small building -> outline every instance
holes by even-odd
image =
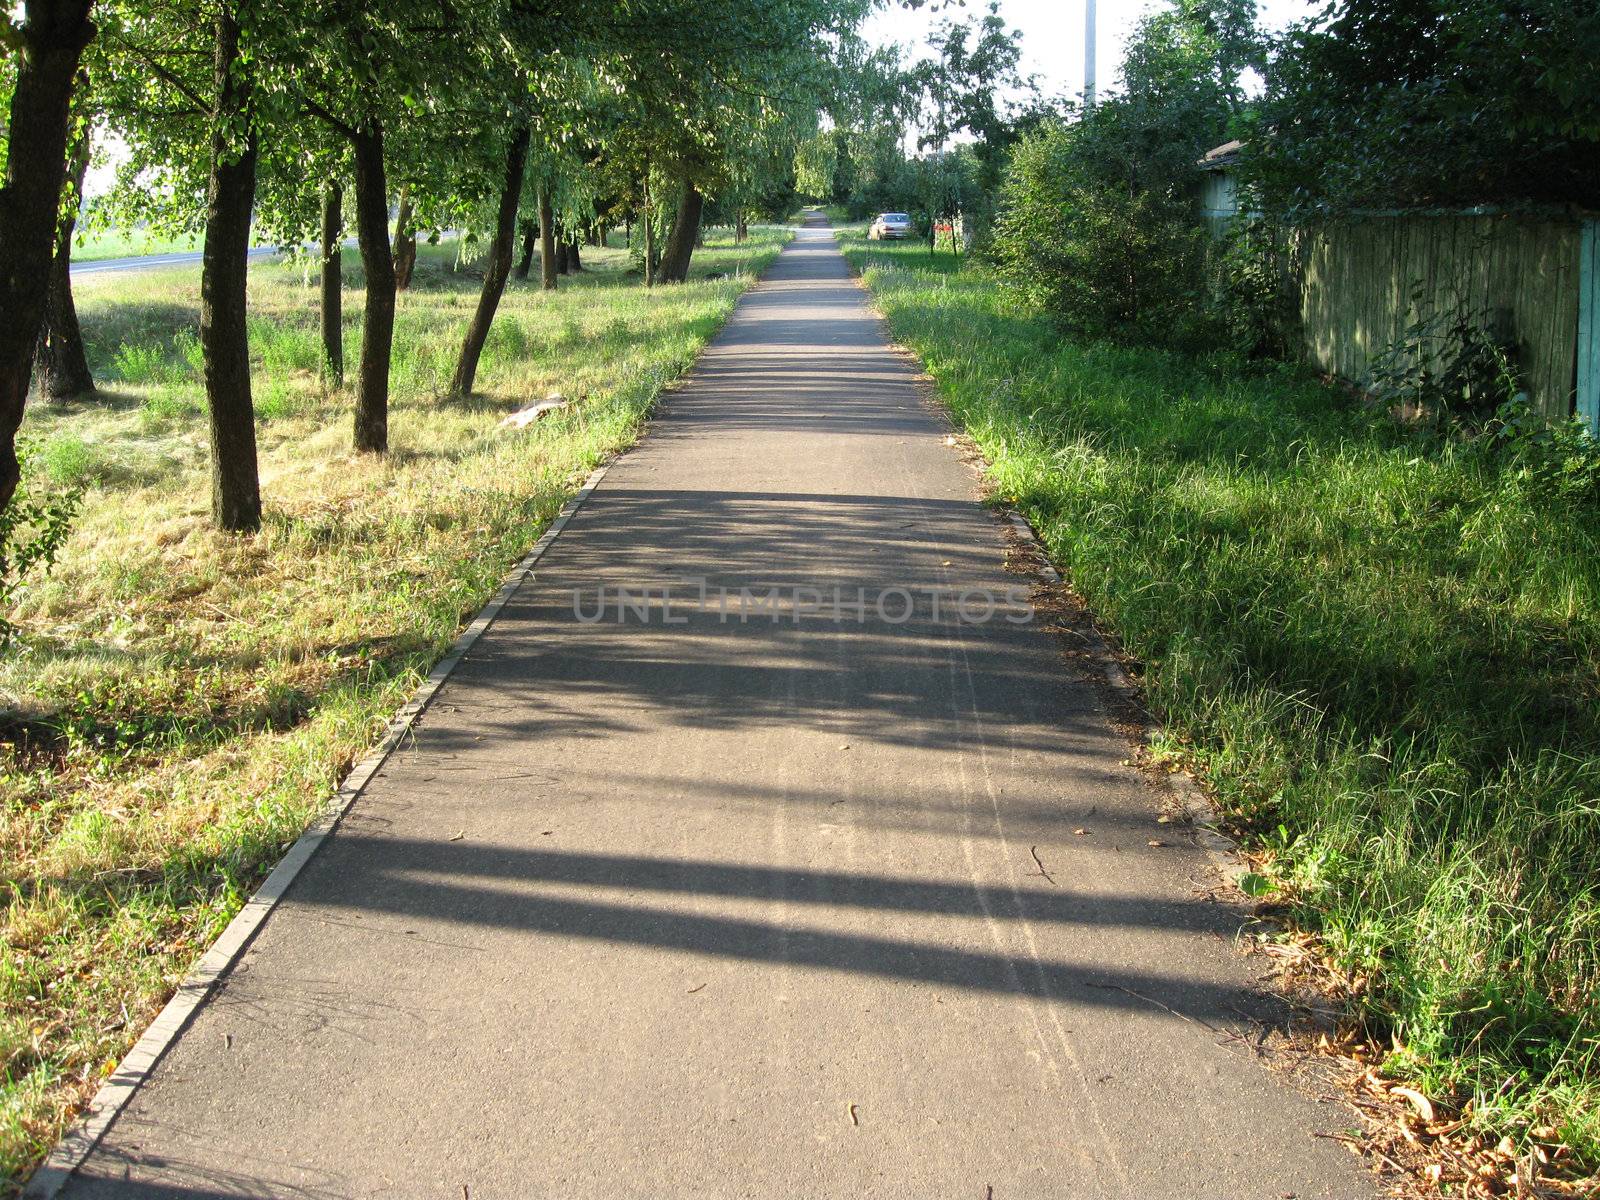
[[[1200,202],[1201,215],[1207,222],[1213,233],[1220,234],[1240,211],[1237,184],[1233,169],[1238,163],[1243,143],[1237,139],[1211,149],[1196,163],[1203,173]]]

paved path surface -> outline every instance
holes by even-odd
[[[187,266],[200,267],[203,256],[201,251],[193,251],[74,262],[70,265],[73,279],[111,273],[124,273],[154,269]],[[274,247],[258,247],[250,249],[248,256],[251,263],[276,256],[279,251]]]
[[[66,1191],[71,1197],[386,1196],[448,1200],[793,1197],[1206,1200],[1373,1196],[1357,1161],[1313,1131],[1343,1128],[1350,1117],[1275,1078],[1226,1030],[1251,1030],[1250,963],[1231,949],[1228,911],[1197,897],[1211,879],[1206,859],[1168,824],[1091,691],[1065,667],[1055,636],[1034,625],[933,616],[929,589],[1010,588],[1000,535],[901,358],[889,351],[826,230],[807,230],[745,301],[642,446],[619,461],[427,714],[414,744],[394,756]],[[815,612],[744,620],[716,611],[716,588],[834,588],[867,590],[867,621]],[[597,588],[671,585],[678,601],[585,625]]]

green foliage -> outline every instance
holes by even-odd
[[[1228,345],[1246,359],[1285,359],[1292,356],[1299,319],[1293,285],[1294,276],[1286,230],[1274,222],[1246,215],[1234,218],[1213,250],[1211,311],[1225,331]]]
[[[1510,478],[1531,502],[1553,506],[1570,505],[1580,510],[1600,506],[1600,445],[1581,418],[1554,424],[1544,414],[1532,409],[1524,396],[1519,394],[1501,405],[1484,429],[1485,442],[1505,463]]]
[[[1029,300],[1044,307],[1065,327],[1091,336],[1194,347],[1216,338],[1215,322],[1205,315],[1207,239],[1195,215],[1199,156],[1223,139],[1242,104],[1237,74],[1253,55],[1252,4],[1176,0],[1167,8],[1144,18],[1129,43],[1123,66],[1124,90],[1069,120],[1047,120],[1015,149],[1002,194],[994,252],[1006,276]]]
[[[1593,64],[1600,56],[1600,5],[1561,0],[1335,0],[1316,18],[1287,32],[1274,49],[1260,124],[1263,134],[1249,142],[1252,172],[1270,211],[1299,216],[1374,208],[1536,202],[1592,205],[1600,189],[1600,93],[1592,86]]]
[[[20,487],[0,514],[0,652],[10,646],[18,631],[10,616],[17,595],[29,574],[46,572],[53,563],[68,534],[82,498],[82,485],[75,485],[54,494],[35,495],[31,487]],[[19,454],[19,460],[27,468],[27,454]]]
[[[982,183],[982,165],[973,147],[964,145],[949,150],[927,154],[911,163],[909,182],[915,202],[907,205],[920,233],[933,240],[937,223],[963,221],[969,234],[980,224],[988,207],[987,195]]]
[[[1408,417],[1426,419],[1438,426],[1461,425],[1476,429],[1505,406],[1516,403],[1521,388],[1515,347],[1493,332],[1491,315],[1460,304],[1440,307],[1420,291],[1414,292],[1411,301],[1415,318],[1400,337],[1380,350],[1371,363],[1369,389],[1381,404]]]
[[[1023,299],[1049,313],[1062,327],[1088,336],[1163,344],[1194,344],[1204,339],[1209,323],[1200,315],[1208,238],[1189,205],[1158,191],[1128,189],[1098,172],[1096,141],[1118,135],[1107,132],[1123,113],[1104,104],[1074,124],[1049,124],[1026,138],[1015,150],[1002,194],[1002,210],[993,244],[1002,275]]]
[[[1600,502],[1578,499],[1595,476],[1594,451],[1552,455],[1543,477],[1575,480],[1571,492],[1533,482],[1529,447],[1512,451],[1400,425],[1365,404],[1291,370],[1241,372],[1228,362],[1062,339],[1049,322],[1020,311],[982,270],[937,271],[917,249],[854,243],[850,249],[898,338],[920,354],[958,419],[987,456],[996,493],[1025,512],[1074,587],[1142,662],[1144,688],[1173,745],[1203,773],[1235,828],[1268,862],[1254,888],[1273,885],[1335,960],[1365,982],[1352,992],[1352,1011],[1394,1053],[1387,1067],[1436,1096],[1471,1102],[1470,1121],[1519,1142],[1533,1127],[1551,1124],[1593,1166],[1600,1161],[1600,704]],[[1578,446],[1582,433],[1523,428],[1550,448]]]
[[[836,130],[822,130],[799,142],[794,152],[794,165],[797,190],[802,197],[818,202],[835,199],[835,178],[838,166],[840,139]]]
[[[984,15],[963,22],[942,20],[927,40],[937,56],[918,65],[911,73],[923,94],[925,121],[919,147],[942,150],[954,135],[965,132],[973,138],[979,186],[986,195],[997,187],[1008,151],[1019,137],[1013,114],[1022,105],[1005,97],[1021,92],[1030,98],[1038,93],[1033,81],[1020,76],[1021,30],[1007,31],[996,0],[991,0]]]

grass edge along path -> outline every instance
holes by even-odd
[[[1384,1049],[1382,1071],[1448,1104],[1487,1147],[1509,1134],[1511,1151],[1564,1159],[1568,1175],[1600,1165],[1600,512],[1538,492],[1525,474],[1444,439],[1401,428],[1295,369],[1257,370],[1127,348],[1075,344],[1012,302],[982,268],[960,271],[922,246],[868,247],[854,229],[840,239],[896,338],[918,354],[956,420],[982,449],[997,496],[1028,516],[1063,574],[1142,665],[1142,686],[1169,742],[1157,750],[1192,766],[1318,953],[1335,966],[1341,1000]]]
[[[0,966],[6,1086],[0,1116],[0,1196],[14,1192],[294,840],[593,468],[633,444],[664,388],[687,371],[789,235],[766,231],[744,248],[711,241],[695,273],[718,278],[646,293],[612,261],[546,295],[531,287],[504,305],[484,374],[488,397],[446,402],[428,393],[429,370],[395,397],[392,455],[349,457],[347,396],[317,397],[313,376],[299,372],[290,417],[262,419],[265,529],[254,538],[234,539],[206,527],[204,458],[180,454],[150,468],[105,470],[55,572],[22,604],[23,648],[0,687],[34,689],[33,709],[0,745],[0,796],[5,800],[3,961]],[[146,454],[151,439],[193,439],[195,381],[162,382],[85,409],[37,415],[48,438],[91,427],[105,456]],[[434,269],[407,304],[438,316],[412,333],[447,356],[477,281]],[[585,399],[521,432],[494,428],[509,407],[546,394],[524,364],[544,356],[551,381],[582,374]],[[299,303],[295,286],[263,284],[263,302]],[[604,342],[612,366],[576,373],[572,356],[595,357]],[[177,326],[178,347],[171,376],[181,376],[187,335]],[[263,323],[269,381],[274,330]],[[628,323],[649,319],[649,333],[627,334]],[[283,316],[314,327],[315,313]]]

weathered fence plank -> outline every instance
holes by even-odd
[[[1422,311],[1445,313],[1461,308],[1480,315],[1515,346],[1533,406],[1554,419],[1566,419],[1574,410],[1574,395],[1591,421],[1600,422],[1600,314],[1596,310],[1600,271],[1593,221],[1490,215],[1403,215],[1367,217],[1299,231],[1301,321],[1307,354],[1319,367],[1359,383],[1369,382],[1373,357],[1400,339]],[[1587,300],[1588,325],[1579,331],[1580,282]]]
[[[1576,373],[1576,411],[1587,423],[1591,433],[1600,438],[1600,221],[1585,221],[1582,229],[1580,259],[1579,316]]]

